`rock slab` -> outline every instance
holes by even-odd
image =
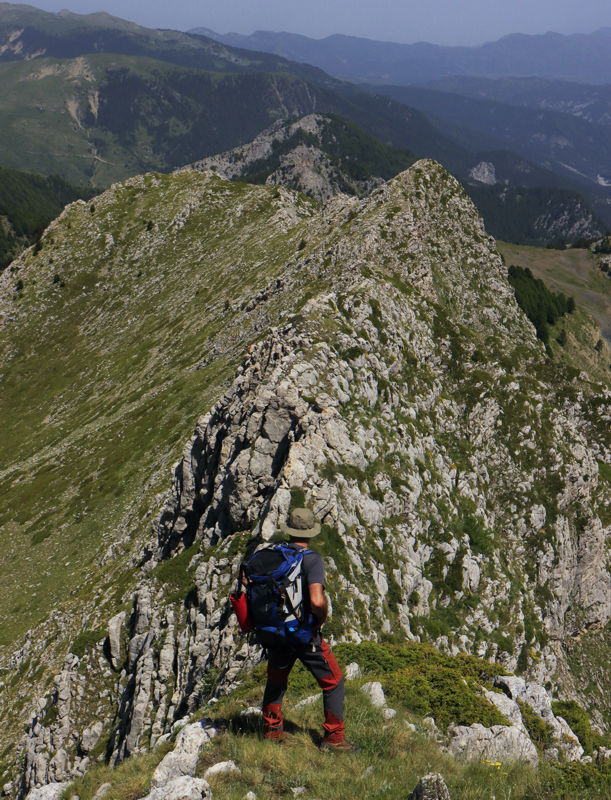
[[[457,726],[451,725],[448,730],[448,734],[452,737],[448,748],[451,755],[469,760],[486,758],[503,762],[524,761],[534,764],[538,764],[538,756],[535,746],[525,732],[514,726],[505,726],[497,725],[487,728],[477,723],[470,726]]]

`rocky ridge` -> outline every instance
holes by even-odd
[[[333,151],[337,141],[338,128],[357,128],[346,121],[329,115],[309,114],[293,122],[279,121],[258,135],[252,142],[200,160],[186,167],[199,170],[212,170],[221,177],[232,180],[241,179],[280,185],[302,192],[323,202],[340,193],[365,195],[384,182],[389,175],[379,176],[368,174],[367,166],[359,162],[359,155],[346,153],[342,156]],[[407,151],[396,151],[396,156],[402,159],[404,169],[413,160]],[[380,143],[360,131],[359,135],[368,139],[373,146],[380,147]]]
[[[515,302],[499,254],[458,183],[432,162],[419,163],[363,200],[336,198],[310,221],[310,239],[242,309],[245,315],[272,302],[284,303],[284,318],[252,345],[230,388],[199,421],[174,473],[174,484],[147,545],[133,557],[142,575],[129,618],[122,611],[109,622],[107,641],[68,658],[51,694],[38,702],[24,745],[26,764],[23,791],[82,772],[91,753],[117,761],[154,744],[207,697],[231,688],[259,655],[248,643],[238,641],[226,600],[244,548],[251,537],[269,540],[296,497],[311,504],[324,525],[321,543],[327,562],[334,613],[327,635],[355,641],[383,636],[433,642],[450,653],[471,652],[526,673],[532,686],[551,681],[566,695],[575,692],[562,647],[568,637],[605,627],[609,614],[609,576],[606,563],[608,489],[603,465],[609,465],[609,391],[556,371]],[[184,573],[187,591],[172,602],[167,566],[175,562]],[[106,693],[105,709],[93,711],[84,684]]]

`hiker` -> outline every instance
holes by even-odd
[[[298,658],[317,681],[323,692],[324,716],[324,737],[320,748],[324,751],[344,751],[357,750],[344,738],[344,678],[335,658],[321,634],[321,629],[328,616],[328,602],[324,592],[324,563],[320,555],[309,548],[309,541],[320,533],[320,525],[309,508],[296,508],[290,512],[288,524],[281,524],[282,531],[290,537],[290,542],[260,549],[245,567],[248,576],[248,568],[261,553],[283,553],[288,560],[299,554],[300,570],[296,579],[301,585],[293,596],[299,604],[299,609],[293,607],[293,601],[288,597],[288,607],[295,612],[290,618],[300,621],[295,634],[290,633],[296,629],[289,626],[287,635],[269,635],[257,625],[256,608],[252,608],[257,639],[266,648],[268,660],[267,678],[262,707],[265,739],[282,741],[285,737],[281,707],[291,669]],[[251,606],[255,606],[256,601],[251,600]],[[291,594],[290,588],[285,594]]]

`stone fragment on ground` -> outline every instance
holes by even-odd
[[[180,776],[169,781],[162,786],[153,788],[149,794],[141,800],[213,800],[213,795],[209,785],[206,780],[189,776]]]
[[[112,784],[108,782],[101,785],[97,790],[92,800],[102,800],[110,792],[112,788]]]
[[[374,767],[373,765],[369,765],[363,772],[361,776],[361,780],[363,780],[364,779],[374,771]]]
[[[204,776],[206,778],[212,777],[218,775],[223,775],[232,774],[236,775],[240,774],[240,770],[233,760],[222,762],[220,762],[211,766],[205,771]]]
[[[320,694],[312,695],[303,699],[296,704],[294,708],[301,708],[312,704],[316,702],[316,701],[323,696],[319,693]]]
[[[241,717],[252,717],[256,716],[258,717],[262,716],[262,709],[259,707],[251,706],[243,710],[239,713]]]
[[[344,676],[346,680],[353,680],[357,679],[361,676],[361,672],[359,664],[355,662],[352,662],[346,666],[344,672]]]
[[[376,707],[381,708],[386,705],[386,701],[382,687],[380,682],[374,681],[376,682],[369,682],[364,684],[361,688],[364,693],[368,695],[372,703]]]
[[[69,786],[69,782],[63,782],[59,783],[51,783],[39,788],[32,789],[26,796],[26,800],[59,800],[64,790]]]
[[[451,800],[450,794],[446,784],[442,776],[438,773],[429,773],[421,778],[419,782],[410,796],[409,800]]]
[[[154,771],[151,782],[153,788],[163,787],[170,781],[182,776],[193,776],[196,770],[200,749],[209,742],[216,732],[206,719],[195,723],[186,725],[179,732],[174,750],[167,754]]]
[[[487,728],[477,723],[470,726],[461,726],[449,725],[448,734],[451,738],[448,749],[453,756],[469,760],[488,758],[493,761],[509,762],[524,761],[537,765],[539,760],[535,746],[526,733],[517,727],[497,725]]]

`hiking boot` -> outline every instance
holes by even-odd
[[[324,739],[319,748],[323,752],[358,752],[362,749],[359,746],[355,745],[345,739],[338,742],[330,742]]]

